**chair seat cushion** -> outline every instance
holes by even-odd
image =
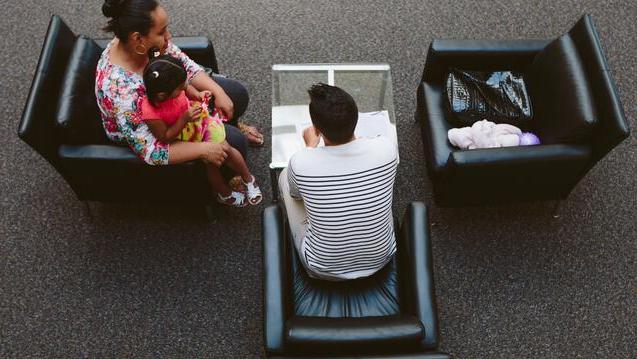
[[[537,55],[525,78],[527,81],[534,108],[534,116],[532,120],[532,126],[544,144],[571,143],[582,143],[590,141],[592,130],[597,121],[593,98],[582,60],[575,45],[570,36],[565,35],[552,42],[541,52]]]
[[[396,268],[396,258],[392,259],[384,268],[372,276],[365,278],[340,282],[321,280],[310,278],[297,257],[296,252],[292,250],[293,259],[291,268],[292,274],[295,312],[296,316],[341,318],[346,317],[354,317],[387,316],[399,314],[397,273]]]

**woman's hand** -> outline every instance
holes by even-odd
[[[232,119],[234,114],[234,105],[230,97],[221,90],[222,94],[215,95],[215,102],[214,104],[217,109],[221,110],[228,119]]]
[[[229,149],[227,144],[223,143],[222,144],[209,142],[204,142],[205,148],[204,152],[201,157],[204,162],[212,164],[219,167],[224,163],[227,157],[227,153]]]

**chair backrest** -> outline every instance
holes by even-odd
[[[55,122],[55,118],[62,82],[72,49],[77,37],[61,19],[59,16],[53,15],[50,22],[38,63],[19,127],[18,133],[19,137],[57,168],[58,167],[57,152],[61,140]]]
[[[106,136],[102,123],[95,93],[95,76],[97,64],[103,50],[95,41],[83,35],[79,35],[74,45],[62,83],[56,116],[56,123],[60,130],[64,144],[108,144],[109,140]]]
[[[629,126],[608,65],[595,27],[591,16],[587,14],[582,17],[573,27],[568,34],[574,42],[585,67],[588,82],[593,96],[598,117],[596,127],[592,134],[593,160],[591,166],[622,141],[630,134]]]
[[[553,41],[537,54],[525,75],[529,94],[533,103],[533,117],[529,122],[529,127],[540,137],[543,144],[589,144],[597,122],[594,98],[587,79],[587,72],[580,55],[575,44],[569,35],[564,35]]]

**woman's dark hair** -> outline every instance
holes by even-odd
[[[358,108],[353,98],[346,92],[340,88],[322,83],[319,83],[312,86],[308,91],[311,101],[309,107],[310,114],[313,125],[317,127],[325,137],[336,144],[344,144],[352,138],[358,119]]]
[[[156,0],[105,0],[102,6],[102,11],[105,16],[109,18],[107,25],[102,30],[113,33],[121,42],[126,43],[128,39],[128,35],[134,32],[138,32],[142,35],[147,35],[153,24],[151,16],[151,12],[155,10],[159,4]]]
[[[187,77],[187,73],[180,60],[168,55],[160,55],[160,51],[156,48],[152,48],[149,52],[149,56],[150,60],[144,70],[143,77],[144,83],[146,90],[146,94],[152,105],[156,105],[158,101],[157,97],[159,93],[171,93],[186,82]]]

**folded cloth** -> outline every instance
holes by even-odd
[[[462,149],[492,148],[499,147],[516,146],[520,145],[520,139],[519,135],[523,132],[518,128],[508,124],[496,124],[486,120],[482,120],[474,123],[471,127],[453,128],[448,131],[448,138],[451,144]]]

